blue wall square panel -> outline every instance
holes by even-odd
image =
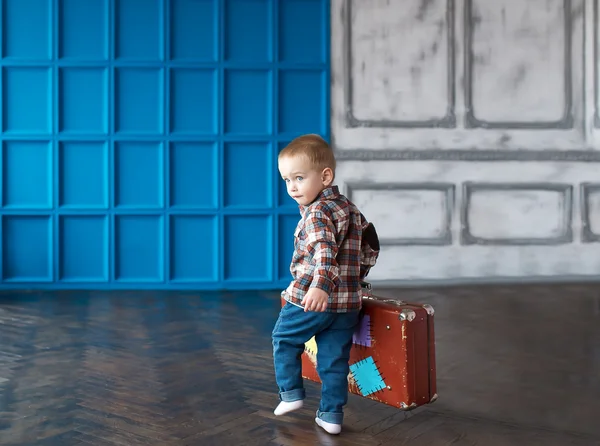
[[[225,247],[224,251],[225,279],[235,282],[268,282],[272,280],[272,242],[271,235],[273,231],[271,217],[260,215],[231,215],[225,217],[224,233],[223,235]]]
[[[4,281],[15,282],[50,282],[52,278],[52,254],[53,250],[52,241],[52,221],[50,216],[44,215],[30,216],[4,216],[2,220],[2,277]]]
[[[279,27],[279,60],[283,62],[317,64],[325,64],[328,56],[327,48],[322,43],[328,40],[328,26],[327,22],[329,13],[329,2],[320,0],[286,0],[279,3],[280,24],[284,26]],[[298,32],[298,26],[292,26],[296,23],[311,24],[310,32]]]
[[[217,5],[218,0],[170,0],[170,47],[171,59],[178,61],[208,61],[212,62],[218,60],[218,41],[217,34],[219,19],[219,9]]]
[[[271,147],[269,143],[226,143],[224,150],[224,162],[225,176],[224,180],[225,206],[250,209],[270,207],[272,195],[271,188],[271,174],[273,167],[271,160]]]
[[[33,209],[37,208],[48,209],[52,207],[52,168],[51,145],[45,141],[6,141],[3,148],[3,207],[10,208]]]
[[[108,260],[109,256],[108,223],[108,217],[101,215],[65,215],[60,218],[59,231],[59,250],[60,254],[59,265],[59,279],[68,282],[108,282]]]
[[[319,133],[329,140],[329,66],[330,24],[329,0],[0,0],[0,288],[241,289],[280,289],[288,285],[294,228],[300,217],[297,205],[289,196],[277,169],[277,154],[292,138],[304,133]]]
[[[163,118],[164,103],[163,80],[163,70],[158,68],[119,67],[115,71],[115,89],[116,93],[114,111],[116,120],[115,128],[118,133],[141,134],[162,134],[164,125]]]
[[[162,59],[163,51],[163,39],[162,35],[164,28],[162,22],[164,16],[162,12],[163,2],[159,0],[115,0],[115,50],[117,59],[134,60],[153,60]]]
[[[224,0],[225,16],[225,59],[238,62],[266,62],[272,60],[273,27],[269,24],[273,23],[272,16],[272,2],[263,0]]]
[[[108,156],[107,143],[99,141],[87,142],[65,141],[60,143],[58,155],[59,161],[58,175],[59,181],[59,188],[58,205],[64,208],[79,209],[108,209]]]
[[[210,142],[172,142],[170,148],[170,206],[174,208],[203,209],[212,209],[216,211],[218,207],[219,188],[215,186],[219,184],[217,146]]]
[[[51,93],[52,89],[51,76],[52,70],[48,67],[5,67],[2,72],[3,132],[8,133],[26,135],[50,134],[52,127]]]
[[[59,122],[59,130],[64,133],[83,134],[108,134],[108,122],[107,118],[108,106],[107,95],[108,91],[107,84],[107,70],[103,68],[78,68],[64,67],[59,69],[59,112],[58,116]]]
[[[272,101],[273,92],[272,77],[272,72],[267,70],[225,70],[225,131],[228,133],[269,135],[272,131],[272,114],[273,110]]]
[[[116,215],[115,220],[115,270],[114,275],[116,280],[131,282],[159,282],[163,280],[163,273],[164,255],[163,248],[164,242],[162,216],[138,215]]]
[[[58,28],[60,32],[58,36],[59,57],[66,60],[91,60],[95,61],[108,59],[108,12],[109,0],[73,0],[59,0],[58,4],[59,16]]]
[[[162,208],[164,203],[163,194],[164,190],[163,183],[163,153],[162,144],[154,142],[119,142],[115,144],[114,163],[114,176],[115,206],[121,208]]]
[[[219,237],[218,230],[218,222],[215,216],[207,215],[172,215],[170,223],[170,256],[170,280],[178,282],[213,282],[218,280],[218,241]]]
[[[39,60],[43,59],[47,60],[51,59],[52,51],[51,23],[52,17],[52,0],[3,0],[3,16],[2,31],[4,58],[25,60],[32,59]]]
[[[330,112],[324,108],[325,104],[323,92],[326,91],[326,79],[322,71],[312,70],[289,70],[280,72],[279,77],[279,128],[282,133],[298,134],[303,133],[313,133],[324,134],[326,130],[323,125],[325,122],[324,115]],[[319,93],[320,100],[315,101],[313,96],[305,94],[306,89]]]
[[[218,134],[217,93],[217,70],[210,69],[175,68],[170,71],[170,110],[171,114],[170,123],[170,130],[172,134]]]

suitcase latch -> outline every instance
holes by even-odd
[[[399,317],[400,321],[409,321],[409,322],[415,319],[416,318],[416,314],[413,310],[409,309],[404,309],[400,312]]]

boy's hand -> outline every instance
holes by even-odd
[[[328,293],[318,288],[313,287],[308,290],[301,303],[304,307],[305,311],[311,311],[322,312],[326,309],[328,301]]]

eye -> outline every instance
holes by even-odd
[[[299,176],[295,178],[298,180],[296,181],[302,181],[303,179],[303,177]]]

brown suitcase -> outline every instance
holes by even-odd
[[[363,283],[363,304],[361,321],[354,335],[350,358],[349,392],[404,410],[411,410],[422,405],[434,402],[437,398],[435,357],[434,310],[430,305],[403,302],[399,300],[386,299],[372,295],[370,283]],[[310,381],[320,382],[316,369],[317,354],[318,347],[313,337],[305,345],[305,350],[302,356],[302,376]]]

